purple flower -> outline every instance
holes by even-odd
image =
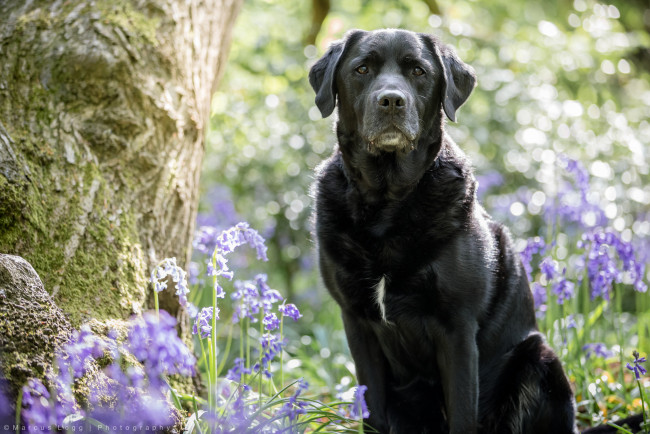
[[[189,315],[191,319],[195,319],[197,316],[199,312],[199,310],[197,306],[190,302],[187,306],[188,315]]]
[[[533,255],[537,253],[543,253],[546,247],[544,241],[539,237],[534,237],[527,240],[526,246],[520,254],[521,260],[527,275],[529,282],[533,282],[532,275],[532,266],[531,264]]]
[[[266,329],[270,331],[277,329],[279,326],[280,322],[275,313],[268,313],[270,314],[266,314],[264,318],[263,323]]]
[[[197,316],[194,324],[192,334],[199,334],[202,339],[208,338],[211,334],[212,326],[213,306],[202,308]],[[219,310],[217,307],[217,315],[216,319],[219,319]]]
[[[192,285],[200,285],[203,283],[203,279],[200,278],[200,268],[198,263],[193,261],[191,261],[189,265],[188,282]]]
[[[477,194],[480,200],[485,196],[486,192],[492,188],[492,187],[499,186],[503,184],[504,179],[501,173],[495,170],[486,173],[481,175],[476,175],[477,183]]]
[[[236,302],[233,305],[234,309],[232,321],[236,323],[245,318],[249,318],[251,322],[257,322],[257,314],[259,314],[262,304],[257,286],[253,281],[235,281],[234,285],[235,291],[231,294],[231,298]]]
[[[66,399],[61,399],[57,400],[56,396],[52,397],[49,391],[40,380],[31,378],[23,388],[22,409],[22,416],[28,425],[28,431],[42,431],[46,428],[50,428],[54,426],[62,425],[64,419],[67,415],[75,413],[74,408],[74,403]],[[55,432],[48,429],[46,432]]]
[[[121,384],[114,384],[108,389],[108,395],[116,398],[117,405],[113,408],[95,404],[89,416],[105,425],[106,432],[117,434],[123,432],[120,425],[127,425],[134,431],[149,431],[151,427],[154,430],[173,425],[174,421],[172,417],[173,412],[164,395],[156,391],[130,390]],[[110,429],[115,426],[117,430]]]
[[[582,348],[586,353],[586,357],[589,359],[592,355],[598,357],[607,358],[612,356],[612,352],[608,350],[606,345],[603,343],[587,343]]]
[[[546,310],[547,295],[546,290],[542,285],[535,281],[532,286],[532,290],[535,309],[543,314]]]
[[[353,419],[369,418],[369,413],[364,397],[365,393],[367,390],[367,386],[363,385],[360,385],[356,387],[354,394],[354,400],[350,407],[350,414]]]
[[[184,307],[187,303],[187,294],[189,293],[189,289],[186,276],[186,272],[176,264],[176,258],[165,258],[152,272],[150,280],[154,285],[154,289],[157,293],[167,288],[167,282],[162,280],[170,276],[176,284],[176,294],[179,298],[179,303]]]
[[[252,370],[245,367],[245,360],[242,358],[237,358],[234,360],[233,367],[227,372],[226,378],[230,380],[238,383],[242,383],[242,376],[251,374]]]
[[[297,321],[302,316],[299,311],[297,307],[293,304],[289,303],[290,304],[284,304],[279,306],[278,309],[283,315],[291,318],[295,321]]]
[[[589,228],[606,225],[607,218],[601,207],[597,204],[592,203],[589,199],[589,191],[590,189],[588,172],[580,162],[565,155],[560,155],[558,160],[568,174],[572,177],[571,181],[567,182],[564,188],[559,191],[557,199],[557,205],[548,207],[547,211],[550,215],[551,219],[555,219],[557,215],[566,221],[579,223],[582,227]]]
[[[267,278],[266,274],[259,274],[255,276],[255,280],[259,289],[260,297],[265,313],[271,310],[273,304],[279,301],[283,301],[283,298],[277,290],[271,289],[267,283]]]
[[[220,276],[230,280],[234,277],[234,273],[228,268],[227,263],[228,261],[223,254],[217,252],[214,256],[217,267],[216,270],[213,266],[211,261],[209,260],[207,264],[207,276]],[[220,290],[216,286],[215,289]]]
[[[539,265],[540,270],[546,277],[549,282],[554,278],[557,273],[557,266],[555,262],[551,256],[547,256],[542,259]]]
[[[164,375],[170,375],[179,374],[189,376],[193,375],[196,361],[192,353],[178,336],[175,327],[177,321],[165,311],[161,309],[158,319],[155,313],[148,312],[134,321],[128,336],[128,343],[127,347],[136,358],[143,363],[151,385],[159,390],[164,384]]]
[[[209,422],[211,430],[216,433],[246,433],[253,432],[258,433],[277,432],[266,429],[259,429],[264,425],[259,425],[255,429],[251,429],[251,425],[256,419],[257,406],[252,401],[246,399],[250,389],[248,385],[242,384],[231,393],[229,391],[223,398],[225,408],[217,413],[203,415],[202,419]],[[255,402],[259,402],[256,398]]]
[[[344,407],[343,414],[351,418],[359,420],[364,419],[369,417],[369,413],[364,396],[368,386],[362,385],[357,386],[353,387],[347,391],[337,394],[337,398],[346,401],[350,401],[350,403]]]
[[[582,262],[586,265],[588,278],[590,283],[592,300],[599,297],[609,300],[612,284],[623,282],[627,274],[631,278],[636,291],[645,292],[648,286],[643,282],[644,264],[636,260],[633,246],[629,243],[624,241],[614,232],[610,230],[585,233],[577,246],[585,248],[585,255]]]
[[[12,424],[15,420],[15,411],[12,404],[3,391],[8,390],[8,381],[4,377],[0,370],[0,426]]]
[[[235,209],[230,189],[222,185],[218,185],[210,188],[204,197],[207,199],[207,203],[211,204],[210,212],[204,213],[197,214],[197,227],[208,226],[222,228],[231,226],[241,220]],[[202,253],[208,253],[214,249],[213,245]]]
[[[232,252],[238,247],[244,244],[248,244],[252,248],[256,250],[258,259],[266,261],[268,260],[266,253],[267,249],[264,238],[255,230],[251,228],[249,224],[245,222],[241,222],[227,230],[220,233],[216,240],[216,246],[224,255]]]
[[[564,301],[570,299],[574,296],[574,292],[575,284],[571,281],[568,280],[563,276],[559,278],[552,288],[552,291],[556,294],[557,298],[557,304],[563,305]]]
[[[70,369],[74,378],[81,378],[94,360],[103,356],[104,352],[109,346],[91,332],[89,325],[82,325],[80,331],[75,331],[68,343],[64,345],[57,358],[57,362],[60,372],[63,373]]]
[[[646,374],[646,369],[640,364],[646,362],[646,357],[639,357],[639,353],[635,350],[633,353],[634,358],[633,362],[633,366],[628,363],[627,362],[626,367],[634,372],[636,380],[640,380],[641,376]]]
[[[303,414],[306,412],[305,408],[307,403],[303,401],[297,401],[302,392],[308,388],[308,383],[302,378],[298,380],[297,387],[294,393],[279,411],[279,414],[286,418],[290,421],[294,421],[298,415]]]
[[[215,227],[206,225],[200,225],[194,234],[193,244],[193,248],[198,251],[204,254],[210,254],[214,249],[216,242],[218,231]]]
[[[257,371],[261,369],[263,374],[269,379],[272,375],[270,368],[270,364],[277,354],[281,352],[284,345],[283,344],[276,335],[270,333],[266,333],[259,339],[262,346],[262,352],[260,360],[254,367],[254,370]]]

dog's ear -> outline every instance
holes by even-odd
[[[437,58],[443,70],[444,82],[442,93],[442,102],[443,108],[447,116],[452,122],[456,122],[456,111],[468,98],[476,84],[476,75],[472,67],[466,64],[460,60],[452,48],[442,43],[434,37],[429,35],[424,35],[431,45],[432,55]]]
[[[447,116],[452,122],[456,122],[456,111],[468,98],[476,84],[476,75],[472,67],[466,64],[459,59],[453,49],[443,44],[440,50],[442,63],[444,67],[446,86],[443,99],[443,107]]]
[[[332,43],[323,57],[322,57],[314,64],[309,73],[309,81],[316,94],[315,103],[324,118],[328,117],[334,110],[336,103],[336,96],[337,90],[335,76],[337,67],[345,46],[344,40],[340,40]]]
[[[327,51],[312,67],[309,73],[309,81],[316,94],[315,103],[324,118],[328,117],[333,112],[336,105],[337,86],[336,85],[336,72],[340,61],[348,43],[354,38],[356,34],[362,32],[357,30],[352,30],[345,35],[343,39],[333,42],[329,47]]]

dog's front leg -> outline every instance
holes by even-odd
[[[387,362],[381,350],[381,346],[368,324],[353,313],[348,312],[342,309],[342,316],[349,346],[355,363],[357,377],[359,384],[367,386],[366,400],[370,414],[368,424],[381,433],[388,433],[388,427],[385,413],[387,396]]]
[[[475,434],[478,427],[478,399],[479,395],[478,364],[479,355],[476,340],[477,324],[472,320],[467,320],[471,316],[457,313],[456,318],[460,320],[450,329],[446,324],[437,337],[438,349],[437,360],[441,376],[450,434]]]

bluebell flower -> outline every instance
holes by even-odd
[[[188,274],[188,280],[189,284],[194,285],[202,285],[204,279],[200,278],[201,274],[199,264],[193,261],[191,261],[189,265]]]
[[[116,350],[115,361],[104,369],[104,373],[112,380],[92,390],[88,400],[94,405],[89,416],[112,427],[119,423],[141,428],[155,426],[171,426],[174,422],[172,418],[173,411],[165,395],[167,388],[165,375],[193,375],[195,360],[193,355],[177,335],[175,327],[176,320],[163,310],[159,312],[160,321],[155,313],[147,312],[141,317],[133,320],[129,331],[126,345]],[[125,372],[120,366],[120,354],[126,350],[130,351],[144,366],[128,366]],[[115,404],[108,408],[103,402],[105,396],[115,397]]]
[[[235,323],[239,322],[241,319],[248,318],[254,323],[258,321],[257,317],[262,307],[259,291],[255,283],[251,281],[235,281],[234,286],[235,291],[231,294],[231,298],[236,302],[233,305],[234,311],[232,321]]]
[[[367,386],[363,385],[360,385],[353,387],[346,391],[338,394],[336,398],[346,401],[351,401],[344,409],[344,415],[345,415],[353,419],[359,420],[364,419],[369,417],[369,413],[365,399],[365,393],[367,390]]]
[[[213,266],[211,260],[208,260],[207,265],[207,275],[211,276],[223,277],[231,281],[234,276],[234,272],[229,269],[227,264],[228,262],[227,258],[223,255],[218,252],[214,256],[217,267],[216,270]]]
[[[295,321],[297,321],[302,316],[299,311],[297,307],[293,304],[289,303],[288,304],[284,304],[279,306],[278,309],[283,315],[291,318]]]
[[[0,370],[0,426],[12,424],[15,420],[15,411],[13,407],[13,403],[10,403],[9,398],[5,395],[4,391],[8,390],[8,382]]]
[[[222,185],[216,185],[208,190],[205,194],[204,197],[211,206],[210,212],[199,212],[197,216],[197,227],[206,226],[221,228],[229,227],[242,220],[234,206],[231,189]],[[215,247],[211,246],[210,250],[202,253],[207,253]]]
[[[192,333],[195,334],[199,334],[200,332],[200,337],[204,339],[210,337],[212,329],[213,306],[208,307],[202,308],[198,314],[194,323]],[[219,310],[217,307],[217,318],[215,319],[219,319]]]
[[[556,201],[557,205],[552,205],[546,208],[552,219],[559,217],[568,222],[574,222],[585,228],[591,228],[606,225],[607,219],[603,209],[597,203],[592,203],[589,199],[590,184],[588,172],[581,162],[564,155],[559,155],[558,162],[573,179],[558,191],[558,196]]]
[[[493,170],[484,174],[480,174],[476,176],[477,184],[477,194],[480,201],[485,197],[486,192],[493,188],[493,187],[502,185],[504,181],[503,175],[499,171]]]
[[[547,294],[546,289],[542,285],[537,282],[534,282],[531,289],[532,291],[534,303],[535,308],[537,311],[542,313],[546,311]]]
[[[245,359],[241,358],[236,358],[233,363],[233,367],[227,372],[226,378],[230,380],[238,383],[242,383],[242,375],[248,375],[252,373],[251,369],[245,367]]]
[[[633,355],[635,359],[633,361],[631,366],[630,363],[625,364],[628,369],[634,372],[636,380],[640,380],[641,376],[646,374],[646,369],[640,364],[646,362],[646,357],[638,357],[640,356],[638,352],[634,350]]]
[[[197,316],[199,312],[199,310],[197,306],[190,302],[189,302],[187,306],[188,315],[189,315],[191,319],[195,319]]]
[[[193,244],[193,248],[199,252],[205,254],[209,254],[213,251],[216,244],[217,237],[219,232],[215,227],[206,225],[199,225],[194,234]]]
[[[187,281],[186,272],[176,264],[176,258],[165,258],[152,272],[150,280],[154,285],[154,291],[159,292],[167,288],[166,278],[170,276],[176,284],[176,294],[179,298],[179,303],[184,307],[187,303],[187,294],[189,293],[189,289]]]
[[[167,427],[173,425],[174,421],[172,417],[173,410],[164,395],[158,391],[150,390],[131,389],[121,381],[120,383],[114,383],[107,387],[102,393],[115,398],[116,404],[112,407],[108,407],[96,401],[93,409],[89,412],[89,416],[105,425],[107,432],[116,434],[121,433],[120,425],[127,425],[134,431],[148,431],[152,428]],[[118,431],[112,430],[114,426]]]
[[[159,314],[159,320],[155,313],[148,312],[134,321],[128,335],[128,350],[143,364],[151,385],[155,388],[164,386],[164,376],[178,374],[188,376],[194,375],[194,366],[196,361],[192,353],[178,336],[175,326],[177,321],[162,309]]]
[[[583,345],[582,350],[586,352],[587,359],[593,356],[605,358],[612,357],[612,352],[606,348],[608,347],[603,343],[590,343]]]
[[[567,280],[563,274],[553,285],[552,290],[557,296],[557,304],[562,305],[565,300],[571,299],[574,295],[575,284],[571,281]]]
[[[262,303],[265,312],[269,312],[272,308],[273,304],[283,300],[283,298],[278,290],[271,289],[267,283],[267,274],[259,274],[255,276],[255,281],[257,284],[259,290],[260,300]]]
[[[259,425],[254,428],[250,426],[256,419],[256,412],[258,408],[255,404],[258,400],[253,401],[246,398],[251,389],[246,385],[242,384],[224,399],[224,409],[217,414],[208,415],[204,415],[203,419],[209,422],[211,430],[214,434],[236,433],[264,433],[277,432],[265,429],[261,431]]]
[[[296,385],[296,389],[294,393],[289,399],[282,407],[279,411],[279,414],[283,417],[288,418],[290,422],[296,420],[297,416],[306,412],[305,408],[307,403],[303,401],[299,401],[299,397],[308,387],[308,383],[302,377]]]
[[[247,410],[245,399],[246,389],[243,389],[238,392],[236,397],[229,409],[227,420],[227,425],[231,426],[234,432],[246,432],[246,428],[250,425],[249,414],[252,408]]]
[[[524,249],[520,254],[521,261],[524,268],[526,272],[529,282],[533,282],[532,275],[532,267],[531,263],[534,254],[540,253],[544,253],[546,246],[543,240],[539,237],[535,237],[533,238],[529,238],[526,245]]]
[[[280,320],[277,317],[275,313],[268,313],[270,314],[266,314],[263,320],[263,323],[266,329],[270,331],[274,330],[278,328],[280,324]]]
[[[350,414],[352,418],[357,419],[364,419],[369,417],[369,413],[364,397],[365,393],[367,390],[367,386],[363,385],[360,385],[356,387],[354,395],[354,400],[350,408]]]
[[[75,413],[74,402],[66,399],[56,399],[56,396],[51,396],[50,392],[39,379],[31,378],[23,388],[22,409],[21,415],[27,423],[29,432],[56,432],[55,427],[62,425],[63,421],[67,415]]]
[[[568,329],[576,328],[578,327],[574,314],[570,314],[565,318],[566,326],[564,326]]]
[[[591,299],[601,297],[606,300],[610,300],[610,294],[613,284],[623,282],[626,273],[631,277],[635,290],[645,292],[648,288],[643,281],[645,265],[636,259],[633,247],[630,243],[623,241],[613,230],[599,230],[584,234],[577,247],[585,248],[586,252],[582,262],[587,269],[587,274],[591,289]]]
[[[216,246],[224,255],[232,252],[239,246],[246,244],[255,249],[257,254],[258,259],[266,261],[268,260],[266,253],[267,249],[264,238],[255,230],[251,228],[249,224],[245,222],[242,222],[229,229],[221,232],[217,237],[216,242]]]
[[[259,361],[254,367],[254,371],[257,371],[261,369],[262,373],[269,379],[272,375],[270,369],[270,365],[275,356],[281,352],[284,345],[276,335],[270,333],[266,333],[259,339],[262,346],[262,353]]]
[[[550,281],[554,278],[558,271],[556,262],[554,260],[551,256],[547,256],[542,259],[539,265],[540,270],[545,276],[548,281]]]
[[[57,358],[57,362],[60,372],[70,369],[74,378],[79,378],[83,376],[94,361],[104,355],[104,352],[109,346],[93,333],[88,325],[82,325],[79,331],[74,331],[72,337],[62,348],[58,353]]]

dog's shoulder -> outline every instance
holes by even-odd
[[[463,151],[450,139],[445,139],[437,159],[425,173],[419,183],[418,193],[423,196],[421,200],[438,210],[454,214],[449,216],[455,220],[471,216],[473,208],[477,205],[476,190],[477,184],[471,163]]]
[[[349,183],[344,171],[342,158],[340,153],[337,149],[330,157],[319,164],[315,170],[315,179],[311,189],[311,196],[314,198],[317,212],[324,211],[331,206],[340,207],[347,194]]]

